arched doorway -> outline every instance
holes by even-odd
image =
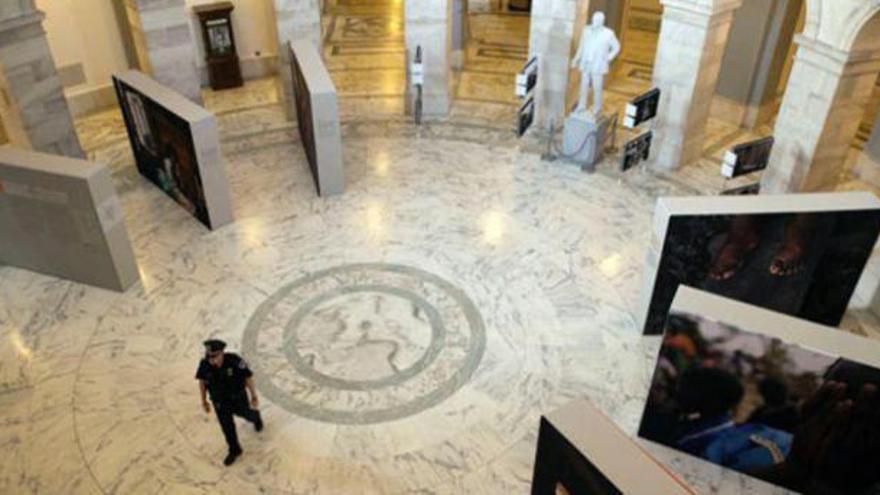
[[[788,85],[775,127],[776,143],[769,166],[762,180],[762,190],[773,193],[833,190],[846,178],[848,160],[877,83],[880,65],[880,8],[876,3],[857,5],[849,15],[831,15],[823,10],[820,0],[809,0],[805,30],[799,44]],[[837,19],[849,19],[843,24]]]
[[[623,51],[608,92],[627,100],[655,85],[662,91],[652,163],[657,169],[675,169],[683,165],[711,163],[713,168],[726,150],[738,143],[769,134],[787,64],[791,57],[792,40],[799,28],[798,21],[804,8],[801,0],[743,0],[739,2],[706,2],[705,8],[697,9],[685,2],[666,0],[660,2],[633,0],[627,7],[624,16]]]

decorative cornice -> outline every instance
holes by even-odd
[[[660,0],[664,8],[669,7],[695,14],[701,14],[707,16],[712,16],[732,11],[738,9],[742,4],[744,0]]]
[[[796,58],[827,73],[839,76],[871,72],[876,73],[880,59],[879,51],[869,51],[852,53],[838,48],[828,43],[796,34],[795,41],[799,47],[797,51]]]

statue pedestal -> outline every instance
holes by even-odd
[[[597,120],[590,112],[576,112],[570,114],[565,120],[563,132],[563,147],[562,151],[566,158],[580,164],[585,171],[594,171],[596,163],[603,158],[605,138],[609,129],[610,118],[603,116]]]

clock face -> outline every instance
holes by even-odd
[[[215,19],[206,22],[210,50],[213,55],[218,56],[226,55],[232,52],[232,41],[229,22],[227,19]]]

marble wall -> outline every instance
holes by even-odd
[[[799,38],[799,46],[789,82],[775,128],[776,143],[770,159],[770,163],[762,178],[762,192],[775,193],[830,190],[836,186],[844,169],[846,158],[880,70],[880,52],[864,53],[853,59],[848,52],[832,48],[816,41]]]
[[[654,85],[662,90],[655,130],[655,145],[650,162],[652,167],[660,169],[674,169],[686,164],[693,163],[701,157],[705,140],[705,133],[723,56],[735,9],[740,6],[742,0],[706,0],[697,2],[681,0],[662,0],[664,9],[653,76]]]
[[[780,85],[803,4],[803,0],[782,0],[771,2],[760,0],[747,0],[735,13],[723,59],[712,109],[712,117],[736,125],[751,128],[771,120],[775,115],[778,89]]]
[[[7,0],[0,3],[0,19],[8,19],[22,16],[34,12],[35,8],[34,0]]]
[[[442,116],[448,114],[453,98],[452,50],[452,28],[453,0],[405,0],[405,31],[407,60],[411,63],[415,55],[417,47],[421,46],[424,68],[424,82],[422,88],[423,116]],[[412,85],[408,78],[408,98],[412,98]]]
[[[274,0],[278,37],[278,68],[280,76],[281,87],[279,91],[288,119],[295,119],[295,110],[293,106],[293,90],[290,55],[287,48],[289,42],[301,39],[311,40],[319,50],[323,45],[322,41],[321,8],[319,0]]]
[[[141,71],[149,74],[160,83],[173,89],[196,103],[202,103],[200,75],[197,66],[197,50],[189,25],[189,19],[186,13],[184,0],[125,0],[136,51]]]
[[[578,19],[583,17],[580,13],[585,12],[590,4],[589,0],[535,0],[532,7],[529,43],[529,57],[538,56],[539,76],[535,97],[536,113],[536,128],[549,129],[549,120],[554,119],[558,129],[566,113],[566,96],[569,87],[570,67],[575,32],[580,32],[581,27]]]
[[[823,190],[835,187],[846,170],[846,157],[863,115],[880,68],[880,0],[836,0],[832,3],[827,0],[806,0],[806,18],[804,30],[797,38],[798,49],[775,128],[776,142],[768,167],[762,179],[762,191],[774,193]],[[872,160],[867,159],[857,165],[855,172],[864,179],[877,182],[880,174]],[[869,157],[876,145],[869,140],[867,147]]]
[[[54,61],[42,26],[43,14],[36,9],[32,1],[3,1],[0,10],[0,64],[3,72],[2,76],[4,96],[9,103],[3,105],[2,114],[5,129],[14,144],[48,153],[80,158],[84,155],[76,134]]]

